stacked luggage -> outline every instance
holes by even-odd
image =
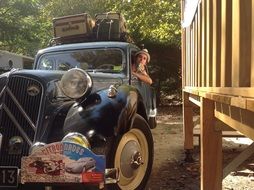
[[[123,16],[119,13],[104,13],[95,15],[95,19],[94,21],[88,13],[84,13],[82,14],[72,15],[56,18],[53,19],[54,37],[54,43],[58,44],[73,43],[91,41],[127,41],[127,31],[126,22]]]

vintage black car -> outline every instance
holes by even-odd
[[[90,148],[95,154],[106,155],[106,168],[117,168],[119,172],[117,183],[108,185],[110,189],[123,189],[127,190],[144,189],[152,169],[153,157],[153,140],[150,128],[154,128],[156,124],[156,113],[155,98],[153,94],[152,87],[131,76],[131,66],[135,53],[140,49],[132,43],[122,42],[107,42],[92,42],[58,45],[40,50],[36,56],[33,70],[13,70],[0,76],[0,166],[21,167],[21,158],[29,154],[39,147],[52,142],[61,141],[67,134],[75,132],[82,134],[82,138],[88,142]],[[0,185],[5,185],[2,180],[8,180],[1,177]]]

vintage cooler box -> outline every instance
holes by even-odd
[[[125,19],[123,17],[120,13],[103,13],[101,14],[96,14],[95,19],[96,19],[96,23],[94,33],[95,38],[98,40],[122,40],[127,31]]]
[[[94,26],[94,22],[89,14],[84,13],[82,14],[72,15],[56,18],[53,19],[54,37],[56,41],[61,42],[68,42],[75,41],[84,40],[92,35],[92,31]]]

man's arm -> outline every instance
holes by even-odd
[[[142,73],[132,72],[133,75],[137,77],[144,82],[151,85],[152,84],[152,80],[149,75],[145,73],[145,74]]]

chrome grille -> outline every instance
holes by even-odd
[[[21,157],[27,155],[28,155],[29,149],[34,138],[35,134],[36,125],[38,121],[38,116],[42,99],[43,89],[42,85],[38,81],[28,78],[17,76],[12,76],[14,77],[9,77],[8,84],[5,89],[0,98],[0,103],[1,107],[0,114],[0,133],[3,134],[2,145],[0,156],[0,165],[16,166],[20,167]],[[23,138],[23,143],[22,147],[21,154],[17,154],[10,152],[9,146],[9,142],[11,138],[16,136]],[[38,93],[30,95],[28,91],[29,87],[35,87],[38,89]]]

